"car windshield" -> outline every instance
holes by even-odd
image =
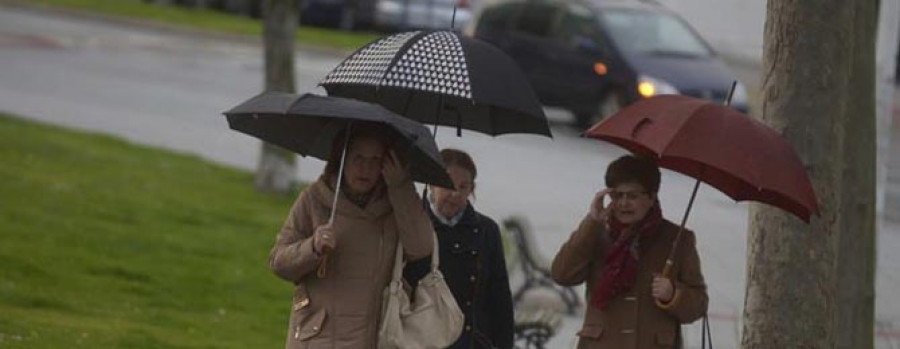
[[[626,53],[665,56],[707,57],[713,55],[708,48],[685,23],[671,15],[665,13],[652,11],[628,9],[609,9],[601,12],[600,16],[604,27],[609,33],[615,44]]]

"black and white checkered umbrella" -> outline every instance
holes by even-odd
[[[538,100],[528,81],[514,61],[502,51],[480,40],[460,36],[450,31],[416,31],[401,33],[381,38],[365,46],[347,58],[320,82],[329,95],[354,98],[380,104],[397,113],[421,122],[462,128],[493,135],[509,133],[531,133],[551,136],[548,123]]]

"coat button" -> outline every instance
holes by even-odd
[[[475,277],[477,276],[474,275],[470,276],[470,280],[471,282],[475,282],[477,278]]]
[[[471,327],[470,325],[466,325],[465,328],[465,330],[468,331],[466,332],[471,331]]]
[[[459,243],[455,243],[454,246],[455,250],[456,249],[460,248],[460,244]]]
[[[478,233],[479,231],[478,227],[477,229],[476,227],[474,230],[474,233]]]
[[[466,301],[466,303],[465,303],[467,307],[471,307],[472,304],[471,301]]]
[[[475,256],[479,253],[478,252],[474,250],[470,252],[472,253],[471,254],[474,256]]]

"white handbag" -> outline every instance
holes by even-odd
[[[398,243],[392,279],[389,285],[385,288],[383,296],[383,316],[378,341],[378,349],[417,349],[446,348],[455,342],[461,334],[464,323],[464,315],[457,304],[439,269],[439,252],[437,236],[434,236],[434,246],[430,272],[420,280],[415,290],[414,303],[410,303],[410,298],[403,286],[402,273],[403,268],[402,245]]]

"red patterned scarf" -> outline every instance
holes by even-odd
[[[613,298],[631,289],[635,281],[639,259],[638,245],[639,237],[655,233],[659,225],[663,220],[659,203],[657,201],[644,218],[630,227],[620,222],[611,215],[608,222],[610,237],[616,240],[614,245],[604,259],[604,267],[599,282],[593,291],[592,298],[592,305],[601,309],[606,309]]]

